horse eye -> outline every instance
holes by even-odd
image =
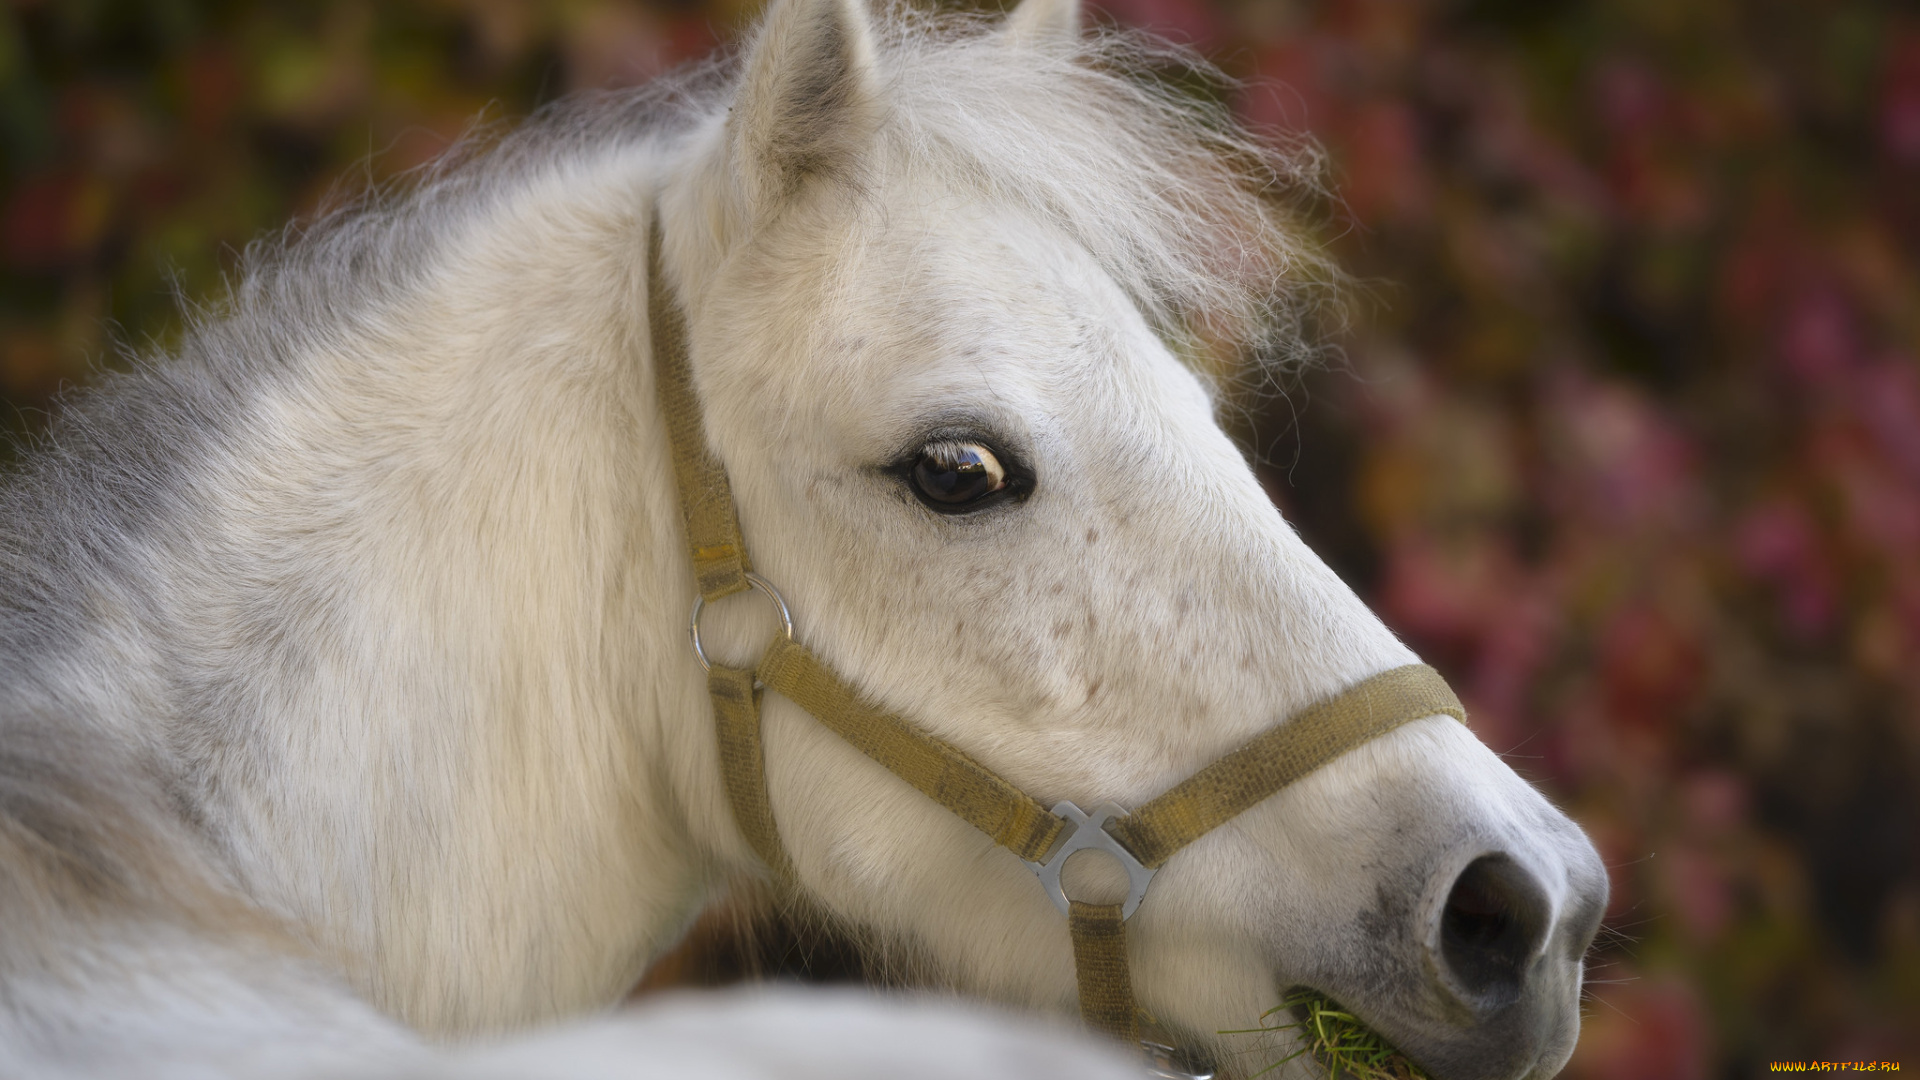
[[[977,508],[976,504],[994,494],[1009,489],[1007,472],[993,452],[979,443],[956,441],[941,441],[927,445],[911,465],[908,476],[916,495],[930,508],[943,513],[963,512]]]

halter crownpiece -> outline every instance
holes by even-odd
[[[1068,801],[1050,808],[954,747],[862,699],[794,637],[791,616],[777,589],[751,570],[725,470],[708,448],[692,380],[684,317],[663,275],[657,207],[648,228],[648,313],[656,382],[667,426],[688,547],[699,593],[688,622],[695,656],[707,670],[723,776],[737,828],[774,875],[792,882],[795,873],[781,841],[767,791],[758,700],[763,687],[786,697],[885,768],[1026,861],[1068,921],[1083,1019],[1089,1026],[1152,1052],[1170,1052],[1157,1042],[1142,1043],[1128,966],[1124,924],[1142,902],[1155,873],[1181,848],[1347,751],[1413,720],[1443,714],[1465,722],[1464,708],[1437,671],[1423,664],[1383,671],[1297,713],[1130,813],[1108,802],[1087,813]],[[753,669],[711,663],[700,646],[699,619],[704,604],[750,588],[761,590],[776,606],[783,625]],[[1058,878],[1067,857],[1083,849],[1098,849],[1116,858],[1129,873],[1130,893],[1122,903],[1092,904],[1067,898]]]

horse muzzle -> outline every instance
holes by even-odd
[[[1385,902],[1358,917],[1355,934],[1338,956],[1326,957],[1305,983],[1342,1003],[1437,1080],[1534,1080],[1555,1075],[1569,1059],[1579,1033],[1579,1004],[1584,956],[1598,929],[1608,894],[1605,869],[1585,836],[1570,828],[1547,847],[1491,848],[1477,844],[1458,848],[1441,861],[1413,909]]]

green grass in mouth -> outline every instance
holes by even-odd
[[[1281,1004],[1261,1016],[1262,1023],[1279,1014],[1293,1017],[1295,1022],[1220,1033],[1241,1034],[1298,1031],[1302,1048],[1253,1075],[1265,1074],[1305,1054],[1326,1069],[1327,1080],[1431,1080],[1426,1073],[1356,1017],[1329,998],[1306,988],[1297,988],[1286,995]]]

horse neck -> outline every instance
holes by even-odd
[[[259,382],[193,480],[195,510],[167,526],[159,584],[170,700],[164,735],[178,756],[183,788],[246,890],[339,960],[376,1003],[429,1030],[458,1031],[518,1024],[617,997],[705,898],[713,851],[738,839],[694,835],[688,822],[727,822],[699,674],[686,655],[683,623],[692,592],[647,352],[645,231],[654,161],[634,151],[545,171],[457,218],[405,287],[299,335],[297,362]],[[241,311],[239,331],[272,332],[273,310]],[[247,333],[206,334],[203,353]]]

